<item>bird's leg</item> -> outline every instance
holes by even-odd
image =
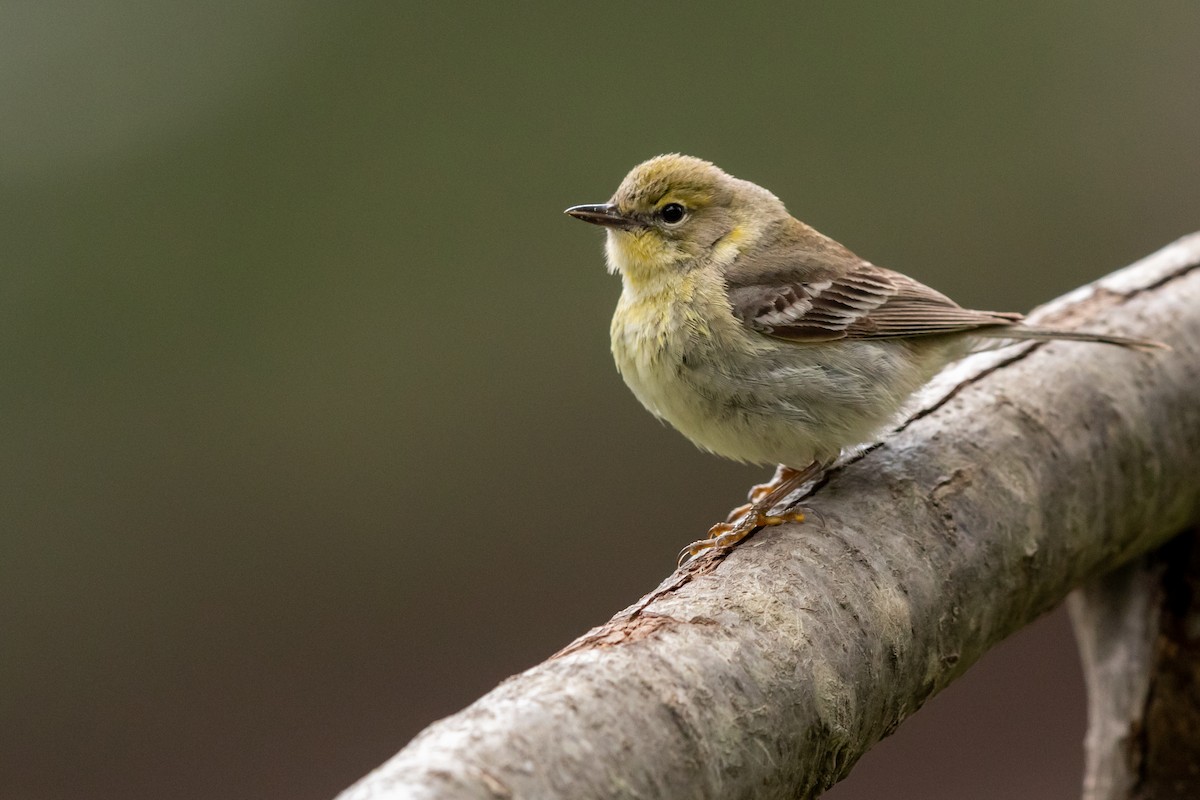
[[[724,523],[734,523],[744,518],[756,503],[760,502],[767,494],[775,489],[792,475],[799,471],[781,464],[777,468],[774,476],[768,482],[752,486],[747,498],[750,502],[737,507],[730,511]],[[710,530],[710,537],[714,535],[713,531],[722,526],[720,522]]]
[[[803,522],[806,515],[799,511],[789,511],[777,516],[770,513],[778,503],[828,467],[830,462],[824,461],[815,461],[803,469],[797,470],[781,465],[769,483],[754,486],[749,494],[750,503],[733,510],[726,521],[711,527],[706,538],[692,543],[680,553],[680,564],[710,549],[732,547],[746,538],[757,528],[774,526],[789,522]]]
[[[777,517],[769,514],[773,507],[819,472],[824,466],[818,461],[803,470],[798,470],[782,465],[778,467],[775,475],[769,482],[752,486],[748,496],[750,502],[731,511],[726,521],[710,528],[708,538],[715,539],[723,536],[733,530],[740,528],[741,524],[752,521],[754,527],[777,525],[789,521],[802,521],[803,515],[790,513]]]

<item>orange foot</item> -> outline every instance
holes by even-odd
[[[771,482],[752,487],[749,497],[752,502],[734,509],[727,518],[726,522],[718,523],[710,528],[705,539],[691,543],[680,552],[678,562],[679,566],[709,550],[725,550],[735,546],[760,528],[774,526],[790,522],[803,522],[807,515],[800,511],[790,511],[777,515],[769,513],[781,501],[828,466],[827,462],[815,462],[802,470],[795,470],[781,465]]]
[[[764,514],[751,509],[741,519],[734,523],[728,522],[717,523],[710,528],[706,538],[692,543],[681,551],[678,562],[679,566],[706,551],[714,549],[728,549],[738,544],[759,528],[770,527],[790,522],[800,523],[806,520],[806,514],[800,511],[793,511],[778,515]]]

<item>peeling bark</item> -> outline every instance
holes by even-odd
[[[812,798],[845,775],[861,755],[998,642],[1062,601],[1071,590],[1152,550],[1200,518],[1200,241],[1199,233],[1044,308],[1031,317],[1036,324],[1083,327],[1163,340],[1175,349],[1156,355],[1079,342],[1029,343],[975,356],[942,372],[895,433],[836,466],[802,498],[821,520],[763,531],[727,555],[709,554],[677,571],[651,593],[547,661],[507,681],[463,711],[431,726],[388,762],[343,794],[343,800],[395,798]]]

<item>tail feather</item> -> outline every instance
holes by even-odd
[[[1146,352],[1172,350],[1167,344],[1153,340],[1141,339],[1081,331],[1034,328],[1021,325],[980,328],[975,333],[981,337],[1016,340],[1062,340],[1110,344]]]

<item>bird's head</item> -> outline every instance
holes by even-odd
[[[753,244],[771,222],[788,216],[784,206],[775,196],[755,184],[732,177],[708,161],[673,153],[656,157],[637,166],[628,174],[607,204],[571,206],[565,213],[608,229],[606,252],[610,271],[620,272],[627,281],[639,282],[660,279],[667,273],[690,270],[713,262],[731,263],[742,249]]]

